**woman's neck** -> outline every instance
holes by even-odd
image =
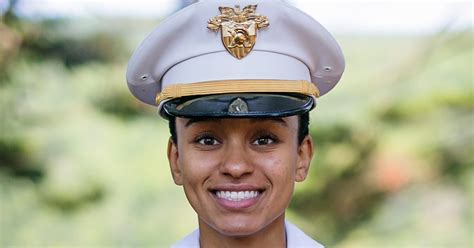
[[[286,248],[286,242],[285,219],[283,214],[266,226],[257,232],[249,235],[241,236],[228,236],[220,233],[208,225],[199,218],[200,240],[200,248],[219,247],[227,248],[238,247],[244,247],[248,248],[259,247],[257,248],[265,247]]]

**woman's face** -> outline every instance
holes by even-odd
[[[170,141],[168,151],[168,155],[172,173],[175,183],[183,186],[187,198],[199,217],[200,224],[206,225],[222,234],[231,236],[250,235],[258,232],[283,215],[292,197],[295,181],[303,181],[307,174],[312,154],[312,142],[309,136],[299,145],[297,140],[298,128],[298,116],[280,118],[256,119],[192,119],[176,118],[177,145]]]

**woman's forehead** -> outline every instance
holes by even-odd
[[[288,117],[276,117],[254,118],[179,118],[181,117],[176,118],[176,123],[185,128],[187,128],[197,124],[208,125],[216,125],[224,127],[228,125],[240,125],[249,124],[253,126],[260,124],[265,125],[276,125],[284,127],[290,127],[298,123],[298,116],[290,116]]]

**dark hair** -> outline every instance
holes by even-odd
[[[302,143],[304,139],[309,133],[309,112],[307,112],[300,115],[299,116],[298,139],[298,144],[302,144]],[[171,140],[176,144],[177,144],[176,123],[176,118],[170,115],[169,120],[169,128],[171,136]]]

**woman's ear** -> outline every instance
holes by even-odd
[[[182,185],[182,173],[181,169],[179,165],[179,155],[178,151],[177,144],[175,144],[171,138],[170,138],[168,142],[167,154],[170,167],[170,169],[174,182],[178,185]]]
[[[298,161],[296,169],[295,180],[296,182],[300,182],[304,181],[308,174],[310,165],[311,164],[311,160],[313,156],[313,141],[310,135],[307,135],[299,146],[298,149]]]

